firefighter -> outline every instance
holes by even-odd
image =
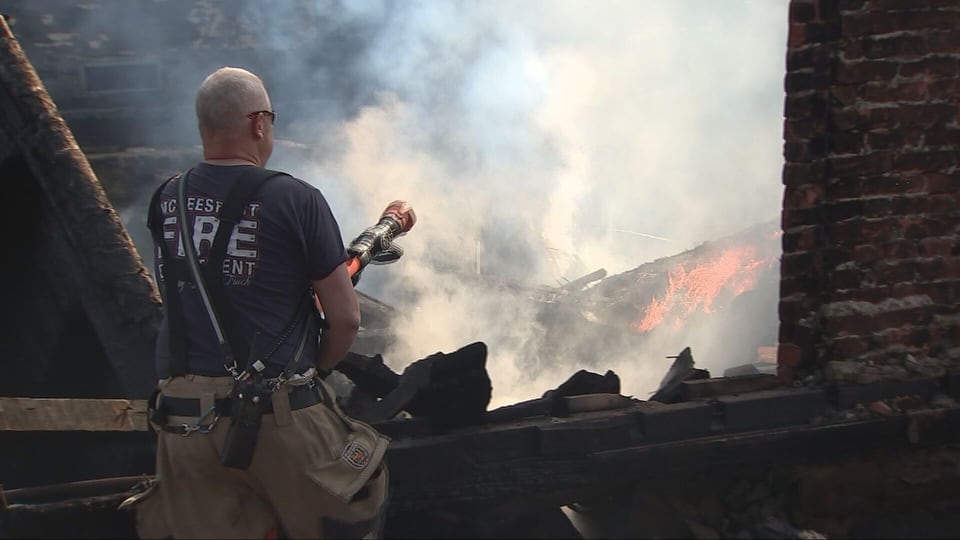
[[[206,77],[196,95],[196,110],[204,160],[159,186],[150,205],[148,221],[157,251],[155,268],[164,296],[164,313],[155,349],[159,385],[151,400],[151,425],[157,430],[156,483],[135,502],[139,535],[144,538],[267,538],[279,535],[290,538],[375,537],[381,530],[389,476],[383,458],[389,439],[371,427],[344,414],[323,377],[346,355],[356,336],[361,317],[338,224],[320,190],[288,174],[265,169],[273,148],[275,113],[261,78],[246,70],[225,66]]]

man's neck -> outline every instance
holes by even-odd
[[[259,166],[259,163],[252,160],[241,158],[212,158],[208,157],[204,159],[205,163],[216,165],[248,165]]]

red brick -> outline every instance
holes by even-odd
[[[837,5],[838,8],[841,13],[845,11],[856,11],[861,10],[866,0],[838,0]]]
[[[805,31],[804,42],[810,44],[827,44],[836,41],[840,36],[840,27],[835,23],[829,22],[823,23],[807,23]]]
[[[823,268],[833,269],[837,268],[844,264],[852,262],[853,256],[853,248],[848,245],[843,245],[836,243],[819,250],[822,260]]]
[[[926,51],[926,43],[923,34],[898,34],[888,37],[865,37],[860,40],[862,49],[865,57],[871,59],[923,55]]]
[[[894,328],[909,324],[928,324],[932,319],[935,308],[933,305],[893,311],[878,314],[876,318],[876,323],[878,328]]]
[[[908,78],[920,75],[931,75],[940,78],[949,78],[956,77],[960,72],[960,59],[955,56],[934,55],[930,55],[922,59],[903,63],[898,73],[902,77]]]
[[[829,183],[828,190],[832,197],[837,198],[850,198],[864,195],[863,188],[868,181],[860,177],[849,177],[847,178],[832,178]]]
[[[917,294],[927,294],[937,305],[951,306],[950,313],[956,312],[955,306],[960,298],[960,283],[955,279],[948,280],[946,279],[937,280],[916,285]],[[948,267],[952,264],[948,262]]]
[[[841,123],[850,126],[840,129],[859,129],[882,132],[910,128],[918,128],[927,129],[933,126],[940,125],[956,114],[955,107],[946,104],[936,103],[908,103],[902,102],[897,105],[849,111],[845,109],[837,112],[832,120],[835,126],[840,127]]]
[[[870,81],[888,81],[892,79],[897,75],[901,68],[901,62],[890,60],[858,60],[854,61],[839,61],[836,70],[836,82],[841,84],[856,83],[864,83]]]
[[[803,296],[796,298],[781,299],[778,305],[778,314],[781,321],[788,322],[796,322],[806,317],[812,312],[813,306],[813,301]]]
[[[781,245],[784,252],[807,251],[817,246],[819,232],[819,227],[815,226],[803,226],[783,233],[781,240]]]
[[[927,81],[916,81],[897,84],[891,84],[889,80],[878,83],[874,81],[863,86],[863,100],[867,102],[876,103],[885,103],[905,101],[922,101],[927,98],[929,85]]]
[[[831,358],[834,360],[844,360],[854,358],[864,353],[869,349],[869,345],[865,339],[859,336],[843,336],[834,339],[831,349]]]
[[[799,274],[813,273],[816,268],[816,262],[813,253],[809,252],[795,252],[793,253],[786,253],[782,256],[781,263],[781,270],[783,275],[788,276]]]
[[[903,223],[902,232],[902,236],[907,239],[917,240],[922,238],[944,236],[952,232],[954,220],[941,218],[936,216],[918,216],[907,220]]]
[[[960,12],[943,10],[923,9],[903,10],[894,12],[875,8],[871,5],[871,9],[879,9],[875,12],[862,12],[846,14],[842,16],[843,35],[852,37],[876,34],[882,34],[913,30],[940,29],[950,29],[960,26]]]
[[[937,31],[928,31],[924,33],[924,38],[926,42],[927,50],[932,53],[956,53],[960,46],[960,33],[948,29]]]
[[[788,48],[793,49],[797,48],[805,43],[806,39],[806,31],[807,23],[797,23],[791,22],[788,31]]]
[[[858,335],[867,334],[876,330],[877,326],[876,319],[872,316],[861,314],[850,314],[841,316],[825,317],[824,326],[824,333],[829,336],[854,335]]]
[[[787,51],[786,68],[787,72],[791,72],[802,69],[813,69],[822,72],[828,71],[834,57],[832,53],[828,48],[815,46],[802,49],[792,49]]]
[[[879,131],[877,132],[871,132],[865,135],[866,146],[873,150],[887,150],[900,149],[905,145],[903,132],[891,132]]]
[[[823,120],[815,121],[809,118],[787,118],[784,123],[783,135],[785,140],[807,140],[818,134],[825,132],[825,127]]]
[[[899,298],[923,293],[922,289],[919,288],[917,283],[913,282],[903,282],[892,285],[890,289],[890,297]]]
[[[951,79],[941,78],[933,78],[929,83],[929,95],[934,96],[943,96],[947,97],[960,95],[960,79],[955,78]],[[958,45],[958,49],[960,49],[960,45]]]
[[[836,200],[830,201],[824,204],[824,213],[828,222],[834,223],[861,216],[865,200],[861,199],[845,199]]]
[[[890,287],[886,286],[877,286],[865,288],[837,290],[832,292],[831,299],[834,301],[848,301],[852,300],[876,303],[890,298]],[[865,276],[870,273],[865,272]]]
[[[819,207],[803,208],[790,208],[785,206],[781,214],[781,220],[783,228],[792,228],[810,225],[818,225],[824,222],[823,210]]]
[[[789,11],[789,21],[797,23],[804,23],[814,21],[819,18],[818,10],[816,5],[812,3],[790,2]]]
[[[781,277],[779,289],[779,293],[781,297],[785,297],[793,295],[802,295],[813,296],[818,294],[822,288],[821,284],[817,276],[809,275],[799,275],[785,276]]]
[[[796,372],[796,368],[777,364],[777,377],[779,381],[786,385],[789,385],[793,383],[797,376]]]
[[[874,265],[873,272],[879,282],[891,284],[909,281],[916,279],[916,266],[914,262],[907,260],[892,260],[885,263]],[[903,245],[898,243],[897,246]]]
[[[844,36],[858,36],[874,34],[880,34],[892,32],[898,30],[898,22],[895,14],[889,13],[857,12],[858,13],[841,14],[841,22],[843,26],[843,32]]]
[[[879,149],[866,146],[865,134],[855,131],[847,131],[845,132],[836,132],[831,134],[829,145],[831,152],[836,155],[849,154],[860,154],[866,151]]]
[[[801,362],[801,351],[800,347],[792,343],[782,343],[778,345],[777,358],[777,362],[778,366],[798,367]]]
[[[821,163],[814,162],[798,163],[788,163],[784,164],[783,173],[783,184],[786,186],[794,186],[814,183],[824,177],[825,166]]]
[[[875,151],[865,155],[831,157],[827,159],[829,175],[837,177],[854,176],[863,176],[885,172],[891,169],[893,153],[889,151]]]
[[[878,243],[890,240],[898,237],[901,224],[893,218],[885,219],[861,219],[849,220],[832,224],[831,237],[843,245],[854,246],[866,243]]]
[[[835,270],[831,273],[830,286],[833,289],[852,289],[859,288],[862,284],[864,272],[858,268],[850,268],[841,270]]]
[[[827,110],[827,102],[824,96],[820,93],[814,92],[799,96],[792,93],[788,89],[788,93],[784,103],[784,114],[786,118],[807,118],[813,116],[817,116],[824,115]]]
[[[861,110],[851,106],[839,108],[834,110],[830,118],[831,125],[836,130],[843,131],[855,129],[862,129],[875,126],[870,116],[870,110]]]
[[[840,49],[839,59],[846,61],[853,61],[865,59],[865,58],[861,40],[848,40]]]
[[[943,278],[947,273],[947,261],[942,257],[934,257],[919,259],[916,264],[917,274],[920,281],[928,281]],[[921,245],[924,243],[921,240]]]
[[[891,197],[876,197],[864,200],[863,209],[863,217],[870,218],[876,218],[916,213],[918,209],[921,211],[926,208],[926,197],[913,195],[896,195]]]
[[[864,199],[861,206],[860,215],[866,218],[874,218],[885,217],[897,213],[897,199],[892,197],[877,197],[873,198]]]
[[[931,147],[945,147],[956,146],[960,141],[960,128],[952,126],[940,125],[932,127],[925,131],[924,143]],[[958,85],[956,95],[960,96],[960,85]],[[944,122],[945,124],[951,120],[945,117]]]
[[[895,195],[913,193],[923,193],[927,189],[923,177],[916,175],[909,176],[901,175],[884,175],[882,176],[873,176],[865,179],[861,184],[861,192],[862,196]],[[831,185],[830,193],[834,193]]]
[[[859,245],[854,248],[853,257],[855,262],[859,264],[867,264],[872,263],[880,259],[882,255],[881,251],[875,244],[862,244],[864,245]]]
[[[954,167],[957,163],[957,154],[955,151],[941,150],[929,150],[927,151],[918,151],[901,154],[893,159],[893,167],[900,171],[924,172],[946,170]]]
[[[949,257],[953,249],[957,242],[955,239],[941,238],[925,238],[920,241],[920,255],[924,257]]]
[[[941,278],[954,280],[956,279],[960,279],[960,257],[953,255],[945,260],[944,274]]]
[[[870,0],[871,9],[888,11],[893,10],[904,10],[924,8],[949,7],[956,7],[956,0]]]
[[[960,170],[951,173],[933,172],[922,175],[922,179],[924,183],[927,192],[932,194],[939,193],[948,192],[952,193],[960,190]]]
[[[784,79],[784,87],[788,95],[791,95],[812,90],[821,91],[826,90],[830,85],[832,81],[831,73],[827,70],[796,71],[788,72]]]
[[[894,240],[886,242],[880,247],[885,259],[888,259],[888,265],[897,265],[902,264],[896,260],[903,259],[912,259],[918,255],[919,249],[916,242],[908,240]],[[897,270],[896,274],[902,273]]]
[[[823,188],[815,184],[805,184],[797,186],[787,186],[784,191],[784,205],[793,208],[810,208],[819,205],[823,200]]]
[[[926,197],[926,212],[934,214],[948,214],[954,212],[960,205],[957,192],[952,194],[940,194],[930,195]]]

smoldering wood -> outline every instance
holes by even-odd
[[[557,287],[558,290],[567,291],[577,291],[594,282],[606,277],[607,273],[605,269],[602,268]]]
[[[754,374],[736,377],[689,379],[682,381],[680,393],[684,401],[696,399],[708,398],[723,395],[736,394],[771,389],[784,386],[784,382],[775,375],[763,374]]]
[[[426,418],[439,428],[467,425],[478,422],[486,410],[492,394],[492,387],[486,368],[487,348],[483,342],[474,342],[450,353],[439,352],[409,364],[397,379],[395,387],[359,416],[364,419],[373,422],[381,422],[394,417],[403,409],[415,417]]]

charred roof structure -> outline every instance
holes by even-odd
[[[0,21],[0,166],[7,196],[3,217],[7,254],[3,268],[3,321],[0,328],[4,348],[0,365],[0,395],[81,397],[95,396],[146,397],[153,383],[151,339],[159,323],[160,299],[154,282],[80,148],[5,21]],[[77,386],[78,379],[91,383]]]

